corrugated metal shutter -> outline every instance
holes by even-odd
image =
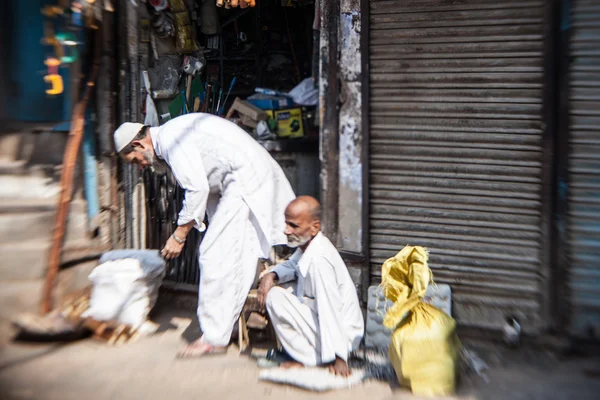
[[[543,326],[541,282],[541,163],[544,2],[519,0],[463,1],[383,1],[371,0],[369,21],[370,107],[370,258],[374,284],[378,282],[382,262],[408,244],[428,247],[435,281],[452,285],[454,315],[462,325],[498,329],[509,315],[517,316],[526,331],[537,332]]]
[[[569,281],[572,311],[571,316],[571,328],[573,333],[587,335],[594,325],[600,326],[600,1],[575,1],[573,5],[572,18],[571,54],[570,81],[571,86],[570,109],[570,152],[569,171],[570,176],[569,203],[570,277]]]

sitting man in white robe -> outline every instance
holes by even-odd
[[[328,365],[331,371],[337,375],[347,376],[351,373],[347,363],[349,353],[357,348],[364,334],[364,322],[355,286],[343,261],[335,247],[320,231],[320,205],[316,199],[306,196],[301,196],[288,205],[285,212],[286,233],[288,240],[288,246],[298,248],[289,260],[275,267],[261,279],[258,294],[260,302],[265,305],[278,338],[283,348],[294,361],[282,363],[281,367]],[[296,280],[296,288],[289,284],[287,289],[276,284],[284,284]]]
[[[186,191],[183,206],[179,214],[176,229],[163,248],[162,255],[167,259],[179,257],[187,235],[192,228],[206,232],[199,248],[200,275],[198,316],[203,336],[182,350],[178,356],[193,357],[225,352],[231,338],[232,331],[256,277],[259,258],[268,258],[272,245],[285,243],[283,210],[295,197],[291,187],[281,168],[265,149],[237,125],[220,117],[207,114],[193,113],[176,118],[159,127],[151,127],[125,122],[114,134],[116,149],[125,161],[145,167],[160,164],[162,159],[168,164],[180,186]],[[206,213],[209,224],[207,230],[203,222]]]

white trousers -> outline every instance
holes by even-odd
[[[215,346],[225,346],[229,344],[234,325],[237,320],[256,277],[260,246],[257,231],[253,224],[250,209],[240,196],[225,195],[219,201],[214,212],[209,212],[209,226],[199,248],[200,281],[199,290],[199,301],[197,313],[203,335],[202,342]]]
[[[307,366],[315,366],[321,363],[320,350],[319,325],[317,313],[307,305],[302,303],[294,293],[292,288],[277,287],[271,288],[266,299],[266,307],[278,338],[285,351],[295,360]]]

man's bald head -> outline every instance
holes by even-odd
[[[297,215],[306,213],[312,221],[320,221],[321,217],[321,206],[319,202],[314,197],[308,196],[299,196],[288,205],[288,208],[292,213]]]
[[[308,196],[300,196],[290,203],[286,209],[285,214],[286,229],[285,233],[288,238],[288,245],[292,247],[300,247],[304,249],[317,234],[320,230],[321,207],[319,203],[315,198]]]

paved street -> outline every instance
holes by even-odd
[[[169,310],[160,314],[157,320],[161,325],[160,332],[134,343],[115,348],[90,339],[66,345],[47,344],[39,345],[10,343],[3,346],[0,356],[0,386],[3,399],[67,400],[144,399],[248,399],[267,398],[312,399],[403,399],[416,398],[406,390],[390,387],[389,383],[369,381],[356,388],[320,394],[258,381],[258,369],[251,358],[237,355],[237,347],[231,346],[227,356],[192,360],[179,360],[175,358],[175,350],[199,334],[189,312]],[[488,383],[474,373],[464,375],[456,399],[597,399],[592,393],[600,391],[600,361],[592,358],[573,359],[561,362],[551,354],[519,350],[506,353],[485,349],[476,351],[490,366]]]

